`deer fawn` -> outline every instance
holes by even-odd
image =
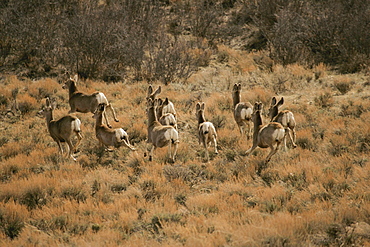
[[[116,122],[120,122],[117,118],[113,107],[108,101],[106,97],[103,93],[99,92],[95,92],[89,95],[82,92],[78,91],[76,84],[78,80],[78,76],[76,75],[72,78],[68,79],[62,87],[64,89],[69,89],[69,103],[71,108],[69,112],[70,113],[78,112],[85,113],[89,112],[94,113],[100,103],[105,103],[106,105],[111,111]],[[108,120],[105,111],[104,116],[107,126],[111,127]]]
[[[255,148],[259,147],[261,148],[265,148],[269,147],[271,150],[267,157],[266,156],[265,165],[269,162],[272,156],[277,152],[279,147],[281,143],[285,137],[285,130],[283,126],[279,123],[275,122],[271,122],[267,124],[263,125],[261,114],[262,108],[262,103],[255,102],[253,111],[252,118],[254,125],[253,140],[253,144],[250,149],[246,151],[247,156],[249,156]]]
[[[273,97],[272,100],[271,105],[268,112],[268,116],[270,117],[270,121],[280,123],[284,127],[286,132],[289,136],[291,143],[292,141],[293,148],[296,148],[297,146],[295,142],[296,140],[296,136],[295,127],[296,123],[295,120],[294,115],[291,111],[287,110],[284,110],[279,112],[279,107],[284,104],[284,98],[282,97],[278,103],[276,97]],[[287,137],[285,136],[284,140],[284,144],[285,150],[287,149],[286,142]],[[293,138],[291,133],[291,132],[293,133]]]
[[[147,142],[153,144],[149,154],[149,161],[152,161],[153,154],[156,148],[160,148],[164,147],[168,145],[169,147],[169,154],[171,161],[174,161],[178,146],[179,141],[178,132],[173,126],[169,126],[160,124],[157,120],[156,113],[156,109],[155,109],[158,99],[151,100],[153,99],[147,97],[147,105],[148,127],[148,137]],[[172,145],[174,145],[174,153],[171,152]]]
[[[107,147],[112,146],[118,148],[122,146],[125,146],[134,151],[135,150],[137,150],[130,144],[128,134],[121,128],[112,129],[103,124],[103,115],[105,110],[106,104],[104,103],[100,103],[95,111],[93,116],[96,120],[95,130],[96,136],[99,141],[101,145],[106,147],[108,151],[112,151]]]
[[[67,154],[75,161],[77,160],[73,157],[73,153],[76,152],[78,146],[82,138],[81,133],[81,122],[76,116],[70,115],[65,116],[57,120],[54,120],[53,115],[53,110],[55,109],[55,105],[52,106],[49,98],[46,98],[46,106],[38,113],[45,116],[48,130],[51,136],[55,142],[57,142],[60,151],[63,156],[64,152],[61,143],[66,142],[68,146]],[[77,135],[78,140],[75,146],[73,146],[71,138],[73,132]]]
[[[239,128],[242,137],[245,132],[247,136],[247,139],[250,139],[251,135],[251,129],[252,131],[251,124],[252,115],[253,111],[252,106],[249,102],[241,102],[241,85],[240,83],[238,84],[234,84],[232,94],[234,110],[234,118]],[[243,128],[247,128],[247,130],[245,129]]]
[[[205,104],[204,102],[200,103],[198,102],[196,105],[196,115],[198,122],[198,132],[199,144],[203,144],[204,148],[205,148],[207,161],[209,160],[208,144],[212,142],[214,146],[215,150],[215,154],[218,154],[217,145],[217,133],[213,123],[205,121],[205,115],[204,117]]]

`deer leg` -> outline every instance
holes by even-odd
[[[206,137],[204,141],[203,139],[203,144],[205,151],[207,161],[209,161],[209,154],[207,146],[209,145],[207,145],[208,141]]]
[[[175,161],[175,157],[177,152],[178,146],[178,142],[175,142],[174,145],[174,150],[172,158],[173,162]]]
[[[293,148],[296,148],[297,147],[296,142],[296,133],[294,128],[291,128],[291,132],[293,132],[293,139],[292,137],[289,132],[290,138],[292,142]]]
[[[113,127],[109,124],[109,122],[107,116],[106,111],[104,111],[103,114],[105,120],[108,127],[111,128]]]
[[[244,134],[243,125],[238,125],[241,136],[245,135]]]
[[[257,148],[257,145],[253,145],[250,149],[247,150],[245,154],[248,156]]]
[[[64,153],[63,148],[60,141],[56,141],[59,149],[59,151],[61,154],[62,156],[63,154]]]
[[[271,157],[277,152],[281,143],[282,142],[277,142],[276,148],[273,147],[273,145],[270,145],[270,148],[271,150],[269,154],[266,158],[265,163],[266,164],[270,161]]]
[[[217,141],[215,136],[213,136],[213,142],[215,150],[215,154],[218,154],[217,145]]]
[[[248,127],[247,139],[248,141],[251,137],[251,123],[249,120],[247,123]]]
[[[76,160],[73,156],[73,145],[71,141],[70,140],[66,140],[67,145],[69,150],[68,149],[67,155],[71,157],[75,162]]]
[[[115,122],[119,122],[119,120],[117,119],[115,111],[111,104],[108,104],[107,107],[110,108],[111,111],[114,118]]]
[[[77,149],[81,141],[82,137],[81,133],[80,132],[76,132],[76,135],[78,139],[77,143],[75,145],[73,150],[75,154],[77,151]]]
[[[288,134],[290,138],[291,137],[290,134],[290,130],[291,129],[287,128],[285,130],[284,140],[283,138],[284,144],[284,150],[287,151],[287,145],[286,144],[287,140],[287,136]]]
[[[155,150],[156,147],[153,145],[150,151],[149,156],[149,161],[152,161],[153,159],[153,154]]]

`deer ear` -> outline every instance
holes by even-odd
[[[199,101],[196,105],[196,110],[198,111],[200,109],[200,105]]]
[[[169,104],[169,100],[167,96],[163,103],[163,105],[168,105]]]
[[[280,101],[279,101],[277,105],[280,106],[284,104],[284,98],[282,97]]]
[[[158,98],[157,102],[159,107],[160,106],[163,104],[163,100],[160,98]]]
[[[153,90],[153,89],[152,85],[149,85],[148,90],[148,96],[150,96],[152,94]]]
[[[161,93],[161,86],[159,86],[155,92],[156,95]]]
[[[54,99],[51,103],[51,106],[54,111],[57,107],[57,103]]]
[[[239,82],[238,86],[238,90],[241,90],[241,84]]]
[[[277,100],[276,97],[272,97],[271,104],[271,106],[274,106],[275,105]]]
[[[203,101],[200,106],[203,111],[205,108],[205,103]]]
[[[76,82],[78,81],[78,74],[74,74],[76,75],[71,79]]]
[[[47,107],[51,107],[51,105],[49,97],[46,97],[46,105]]]
[[[238,85],[236,84],[234,84],[233,89],[234,91],[238,89]]]

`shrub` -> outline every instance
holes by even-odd
[[[318,96],[314,98],[314,101],[317,106],[321,108],[326,108],[332,106],[333,102],[333,98],[330,92],[324,92],[326,93],[322,93]]]
[[[11,203],[7,205],[1,205],[0,210],[0,230],[2,230],[6,236],[12,239],[16,238],[21,232],[25,225],[24,220],[24,214],[20,213],[22,212],[22,208],[14,204]]]
[[[353,82],[345,81],[337,81],[333,83],[335,84],[334,85],[337,90],[342,94],[344,95],[345,94],[350,91],[352,86]]]
[[[39,208],[46,204],[47,200],[46,199],[46,193],[42,188],[38,187],[34,187],[32,188],[28,188],[23,194],[20,199],[20,203],[26,206],[28,210]]]

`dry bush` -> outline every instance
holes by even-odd
[[[334,87],[343,95],[347,93],[351,90],[352,86],[354,83],[351,79],[344,77],[343,78],[339,78],[334,81]]]
[[[9,203],[0,203],[0,228],[3,234],[4,234],[12,240],[20,235],[22,231],[25,226],[25,222],[28,216],[27,210],[24,207],[11,202]]]

